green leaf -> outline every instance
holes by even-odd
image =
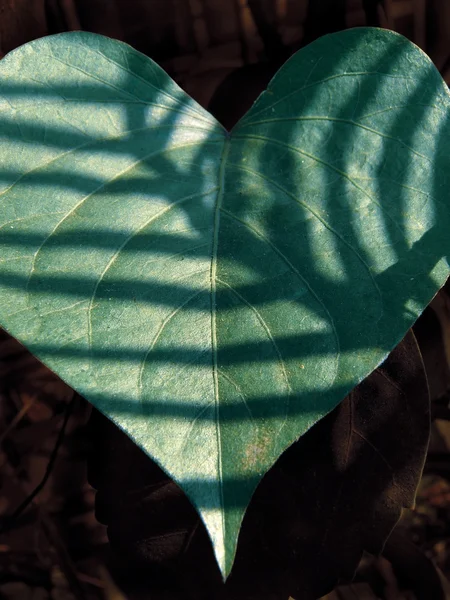
[[[0,323],[57,374],[107,415],[176,480],[197,508],[207,528],[223,575],[230,573],[243,514],[258,483],[280,454],[336,405],[386,357],[447,278],[450,241],[449,178],[450,100],[448,90],[431,62],[417,47],[394,33],[373,29],[356,29],[321,38],[288,60],[249,112],[229,134],[179,88],[155,63],[122,43],[88,33],[63,34],[32,42],[9,54],[0,64],[0,133],[2,137],[0,172]]]

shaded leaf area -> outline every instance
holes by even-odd
[[[227,583],[223,586],[204,527],[185,495],[150,459],[107,419],[96,411],[91,418],[90,431],[94,445],[89,460],[89,480],[97,490],[96,517],[107,525],[111,546],[119,559],[113,571],[130,600],[168,594],[173,582],[173,598],[218,599],[287,599],[289,594],[298,600],[312,600],[331,590],[339,579],[351,579],[364,549],[377,555],[399,517],[402,507],[412,507],[425,459],[429,435],[429,400],[426,379],[419,351],[411,332],[406,337],[382,365],[350,394],[343,403],[318,423],[282,456],[264,478],[251,501],[241,531],[235,565]]]
[[[243,513],[260,479],[278,457],[380,363],[416,319],[448,274],[448,92],[433,65],[403,38],[376,30],[357,30],[322,39],[289,61],[231,135],[189,98],[152,62],[120,43],[87,34],[57,37],[31,44],[2,61],[1,131],[4,138],[0,240],[1,244],[2,323],[52,369],[117,423],[183,487],[207,524],[223,574],[230,572]]]

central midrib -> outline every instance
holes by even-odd
[[[227,132],[221,159],[219,173],[219,186],[214,214],[213,227],[213,242],[211,260],[210,278],[211,290],[211,332],[212,354],[212,365],[214,392],[215,412],[216,439],[218,455],[218,468],[220,495],[222,528],[223,542],[225,537],[224,499],[223,488],[222,455],[221,436],[220,429],[218,369],[218,354],[217,350],[216,293],[217,269],[217,262],[219,235],[220,217],[220,212],[224,194],[225,172],[225,168],[230,146],[230,136]]]

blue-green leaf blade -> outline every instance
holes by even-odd
[[[87,33],[64,34],[33,42],[8,55],[0,65],[0,132],[2,139],[0,178],[0,323],[73,387],[110,417],[178,482],[196,506],[210,534],[223,576],[231,571],[241,521],[256,485],[282,452],[328,412],[388,355],[449,275],[449,93],[429,58],[401,36],[377,29],[358,29],[322,38],[295,55],[276,75],[269,87],[230,134],[173,83],[156,64],[122,43]]]

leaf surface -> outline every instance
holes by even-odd
[[[0,177],[0,323],[46,364],[109,417],[177,481],[198,510],[208,530],[222,574],[230,573],[243,514],[259,481],[283,451],[323,417],[387,356],[444,282],[449,272],[449,92],[433,65],[419,49],[397,34],[375,29],[357,29],[321,38],[295,55],[282,68],[245,117],[228,134],[217,121],[188,97],[155,63],[124,44],[97,35],[79,32],[48,37],[28,44],[9,54],[0,64],[0,133],[2,137]]]

